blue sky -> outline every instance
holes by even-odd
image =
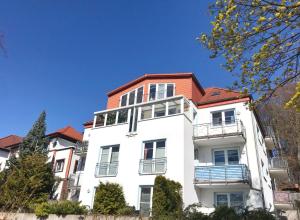
[[[4,33],[7,55],[0,54],[0,137],[12,134],[25,135],[42,110],[46,110],[48,133],[69,124],[82,132],[82,123],[92,118],[94,112],[105,108],[107,92],[146,73],[194,72],[202,85],[206,87],[213,86],[226,87],[231,85],[233,78],[221,66],[221,59],[211,60],[209,56],[209,52],[196,41],[196,37],[210,29],[210,19],[208,11],[209,0],[191,0],[187,1],[177,0],[96,0],[2,0],[0,10],[0,32]]]

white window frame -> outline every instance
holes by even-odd
[[[119,147],[118,156],[118,160],[117,162],[119,163],[120,146],[119,144],[114,144],[116,145],[112,145],[102,146],[100,148],[100,152],[98,162],[99,166],[101,163],[101,159],[104,147],[105,148],[109,148],[108,159],[108,161],[102,163],[106,163],[111,164],[111,160],[112,150],[113,147]],[[109,175],[108,173],[109,169],[107,169],[105,175],[101,175],[98,173],[97,175],[102,177],[109,176],[116,176],[117,174],[115,175]],[[119,165],[117,168],[117,173],[118,173]]]
[[[138,89],[143,88],[142,102],[140,103],[143,103],[144,101],[144,96],[145,92],[144,89],[144,85],[139,87],[138,87],[120,96],[119,104],[119,108],[120,107],[132,106],[136,104],[141,104],[139,103],[137,103],[137,93]],[[129,105],[129,94],[132,92],[134,91],[135,95],[134,102],[133,104]],[[122,97],[124,96],[127,95],[126,105],[125,106],[121,106],[122,101]]]
[[[227,197],[227,205],[228,207],[232,207],[231,205],[230,194],[242,194],[243,201],[242,202],[242,206],[245,207],[245,193],[241,191],[237,191],[239,192],[215,192],[214,195],[214,203],[217,207],[217,195],[226,195]]]
[[[212,127],[216,127],[227,126],[233,125],[235,122],[231,124],[226,124],[225,121],[225,112],[232,111],[234,112],[234,117],[235,121],[237,120],[236,115],[236,109],[234,108],[230,108],[232,109],[226,109],[214,111],[211,111],[210,114],[211,123]],[[213,113],[219,113],[217,112],[221,112],[222,122],[222,124],[220,125],[214,125],[213,122]]]
[[[157,142],[164,141],[165,141],[165,156],[162,158],[166,158],[167,152],[167,139],[157,139],[153,140],[143,141],[143,144],[141,157],[143,160],[147,160],[144,157],[145,144],[147,143],[151,143],[152,141],[153,145],[153,155],[152,160],[155,159],[160,159],[153,156],[157,155],[156,154],[157,144]]]
[[[154,186],[152,185],[139,185],[138,198],[138,203],[136,207],[137,207],[140,213],[141,209],[140,211],[141,207],[140,208],[141,199],[141,192],[142,188],[150,188],[150,211],[149,209],[150,213],[150,216],[152,216],[152,204],[153,194],[153,190]]]
[[[161,100],[167,98],[167,86],[168,84],[172,84],[173,86],[173,96],[170,97],[174,97],[175,95],[176,87],[175,89],[176,84],[174,83],[149,83],[148,86],[148,96],[147,100],[148,102],[151,101]],[[160,99],[157,98],[158,92],[158,85],[160,84],[164,84],[164,97]],[[150,89],[151,85],[155,85],[155,98],[154,100],[150,100]]]
[[[62,172],[64,171],[65,163],[65,159],[57,159],[55,163],[55,173]],[[63,162],[62,168],[58,170],[58,162]]]
[[[217,151],[224,151],[225,162],[224,166],[227,165],[231,165],[233,164],[228,164],[228,150],[236,150],[238,151],[238,155],[239,159],[238,164],[240,164],[241,157],[240,154],[240,148],[238,147],[234,147],[230,148],[216,148],[212,149],[212,153],[213,163],[215,166],[223,166],[221,165],[215,165],[215,156],[214,152]]]

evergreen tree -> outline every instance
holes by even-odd
[[[20,155],[21,157],[31,153],[35,152],[47,155],[47,148],[49,143],[49,139],[45,136],[46,128],[46,124],[45,120],[46,118],[46,114],[44,110],[40,115],[38,119],[34,124],[32,128],[22,142],[20,148]]]

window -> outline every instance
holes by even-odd
[[[155,104],[154,118],[155,117],[161,117],[166,115],[166,103],[158,103],[160,104]]]
[[[144,91],[144,87],[139,87],[121,96],[120,102],[120,106],[122,107],[124,106],[136,104],[144,102],[143,101]]]
[[[141,107],[141,119],[147,119],[152,118],[152,105],[148,106],[150,105]]]
[[[236,210],[241,210],[244,206],[244,202],[243,193],[241,192],[234,192],[230,193],[215,193],[215,202],[216,206],[226,206],[234,208]]]
[[[118,122],[117,122],[118,124],[125,123],[127,122],[128,114],[128,109],[123,109],[125,110],[120,110],[118,113]]]
[[[173,97],[175,92],[175,87],[173,83],[161,83],[157,84],[150,84],[149,89],[149,101],[161,99],[169,97]]]
[[[104,125],[105,119],[105,115],[104,114],[100,114],[96,116],[96,120],[95,127],[105,126]]]
[[[78,164],[79,161],[77,160],[75,160],[73,171],[73,173],[76,173],[77,172]]]
[[[86,159],[86,156],[82,156],[84,157],[81,157],[78,164],[78,168],[77,171],[84,171]]]
[[[227,164],[228,165],[239,164],[239,153],[238,149],[228,149],[224,150],[214,150],[213,155],[214,153],[214,161],[215,165],[223,165]]]
[[[153,188],[152,186],[140,186],[140,204],[139,202],[140,210],[140,215],[143,216],[150,216],[151,205],[151,201]]]
[[[158,140],[156,141],[150,141],[144,142],[143,154],[143,158],[140,163],[140,173],[143,174],[164,173],[166,169],[165,148],[165,146],[166,140]]]
[[[194,160],[198,160],[199,158],[199,151],[196,147],[196,149],[194,149]]]
[[[112,146],[106,146],[101,148],[101,151],[100,162],[97,166],[98,169],[96,170],[98,171],[97,175],[102,176],[115,176],[117,175],[118,165],[119,147],[119,145],[116,145]]]
[[[231,110],[226,110],[222,111],[214,112],[211,113],[212,117],[212,125],[215,126],[220,126],[224,123],[226,125],[234,124],[235,122],[235,112],[232,108]]]
[[[59,159],[61,160],[56,160],[55,172],[63,172],[65,159]]]
[[[181,105],[180,100],[176,100],[174,101],[168,102],[168,115],[170,115],[177,114],[181,112]]]
[[[106,125],[112,125],[116,123],[116,111],[112,112],[108,112],[107,114]]]

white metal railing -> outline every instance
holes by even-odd
[[[104,162],[98,163],[96,164],[95,175],[97,177],[114,176],[116,176],[118,172],[118,161],[114,161],[116,162]]]
[[[212,123],[198,124],[194,125],[193,132],[194,139],[195,138],[208,138],[218,136],[240,135],[242,135],[245,139],[246,137],[245,132],[245,128],[241,120],[231,120],[229,121],[223,121],[219,123]]]
[[[270,159],[269,158],[269,162],[270,168],[277,169],[286,169],[288,168],[288,164],[287,160],[285,160],[281,158],[278,157],[274,157]]]
[[[140,160],[139,173],[142,174],[162,174],[166,172],[167,164],[167,160],[164,156],[163,158],[144,159],[142,159]]]

